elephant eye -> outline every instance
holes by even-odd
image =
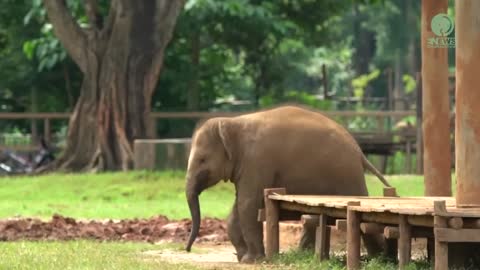
[[[206,161],[206,158],[203,157],[199,159],[199,163],[202,164]]]

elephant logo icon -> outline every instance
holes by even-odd
[[[454,24],[452,19],[446,14],[441,13],[434,16],[431,21],[431,28],[434,34],[438,36],[445,37],[449,35],[453,32],[454,28]]]

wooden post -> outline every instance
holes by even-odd
[[[134,166],[135,170],[151,170],[155,169],[156,161],[157,161],[156,156],[156,146],[146,140],[134,140]]]
[[[477,164],[480,157],[480,144],[478,143],[480,139],[480,107],[478,106],[480,101],[480,92],[478,88],[480,84],[480,78],[478,71],[480,68],[480,33],[478,30],[480,26],[480,1],[476,0],[464,0],[460,1],[455,1],[456,21],[456,92],[455,141],[456,157],[456,203],[458,207],[480,207],[480,168]]]
[[[398,197],[397,193],[396,192],[396,188],[394,187],[384,187],[383,190],[383,196],[386,197]]]
[[[389,111],[393,111],[395,110],[394,105],[394,97],[393,72],[391,67],[388,67],[386,71],[387,73],[388,94],[388,98],[387,102],[388,108]],[[388,117],[388,130],[391,130],[393,124],[393,120],[392,117]]]
[[[432,18],[439,13],[447,13],[448,4],[448,0],[422,0],[422,21],[421,25],[422,33],[421,45],[422,49],[422,88],[423,96],[422,100],[423,118],[423,134],[424,174],[425,196],[451,196],[451,164],[449,110],[447,48],[429,47],[427,40],[438,37],[433,31],[431,25]],[[457,14],[462,14],[457,10]]]
[[[353,202],[348,202],[347,210],[347,270],[353,270],[360,269],[360,255],[361,233],[360,228],[361,218],[360,214],[356,211],[352,210],[348,206],[359,206],[361,202],[355,201],[351,201]]]
[[[299,248],[302,249],[314,249],[317,243],[316,242],[316,236],[313,240],[311,237],[312,235],[316,235],[317,228],[319,225],[319,216],[317,215],[302,215],[301,217],[302,229],[303,231],[302,236],[299,243]]]
[[[434,256],[435,264],[434,266],[435,270],[448,270],[448,242],[441,242],[435,235],[435,252]],[[434,215],[434,230],[437,228],[447,228],[447,220],[444,216]],[[445,201],[434,201],[434,210],[435,214],[439,214],[444,211],[445,207]]]
[[[153,117],[155,116],[150,116],[149,119],[150,119],[149,123],[148,132],[148,138],[153,139],[157,138],[157,118]]]
[[[330,228],[327,224],[327,216],[323,214],[319,216],[319,221],[318,226],[316,229],[315,253],[315,255],[320,259],[318,260],[322,261],[329,258],[330,242]]]
[[[50,144],[51,140],[51,131],[50,120],[49,118],[45,118],[44,121],[44,136],[43,136],[45,141],[49,144]]]
[[[409,223],[408,224],[407,216],[403,215],[399,215],[399,233],[398,246],[399,264],[399,268],[403,270],[410,261],[411,257],[411,227]]]
[[[410,174],[412,173],[411,166],[412,160],[411,155],[412,151],[411,150],[412,146],[412,142],[411,142],[410,138],[407,137],[406,140],[406,148],[405,165],[405,169],[406,173]]]
[[[270,189],[265,189],[264,192],[265,212],[266,220],[266,248],[265,246],[266,259],[269,260],[273,258],[273,256],[279,253],[279,214],[280,210],[278,201],[272,200],[267,197],[275,193],[280,194],[286,194],[286,188],[272,188]]]
[[[422,117],[422,88],[421,73],[417,71],[416,78],[416,92],[417,96],[416,113],[416,173],[420,175],[423,174],[423,152]]]
[[[384,254],[388,257],[394,259],[392,260],[397,260],[398,250],[398,240],[396,239],[386,238],[385,241]],[[384,187],[383,190],[383,196],[386,197],[398,197],[396,190],[396,188],[392,187]],[[384,234],[385,236],[385,231],[386,227],[384,229]]]
[[[322,64],[322,78],[324,94],[324,99],[330,99],[328,85],[328,78],[326,69],[326,65],[324,64]]]

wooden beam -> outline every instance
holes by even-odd
[[[447,13],[448,5],[448,0],[422,0],[421,21],[422,90],[423,132],[424,178],[425,196],[451,196],[451,164],[450,131],[450,116],[448,86],[448,48],[432,48],[428,46],[428,39],[436,37],[431,28],[431,21],[434,16],[440,13]]]
[[[437,235],[436,229],[440,229],[448,227],[447,226],[447,222],[445,217],[439,216],[435,216],[434,219],[434,223],[435,245],[434,252],[435,270],[448,270],[448,243],[440,241],[440,239]]]
[[[437,241],[446,243],[447,242],[480,242],[480,230],[478,229],[461,229],[441,228],[435,228],[434,231],[435,237]]]
[[[432,238],[434,237],[433,230],[432,228],[422,227],[412,227],[411,232],[411,237],[414,238]],[[392,226],[386,226],[383,233],[386,239],[398,239],[400,234],[399,229],[398,227]]]
[[[399,267],[400,269],[404,269],[410,261],[411,259],[411,225],[408,223],[407,216],[403,215],[399,215],[399,232],[398,245]]]
[[[272,200],[267,197],[273,193],[282,194],[286,194],[286,188],[272,188],[270,189],[265,189],[264,192],[265,214],[266,218],[266,246],[265,250],[266,258],[269,260],[273,258],[273,256],[279,253],[279,205],[278,201]]]
[[[360,269],[360,246],[361,236],[360,229],[361,215],[357,211],[351,210],[347,208],[347,270],[355,270]],[[348,202],[348,206],[356,206],[360,205],[360,202]]]
[[[315,254],[320,261],[321,261],[325,260],[329,258],[330,242],[330,228],[327,224],[327,216],[322,214],[319,217],[318,227],[316,229],[315,252]]]
[[[423,148],[422,117],[422,88],[421,73],[417,71],[416,80],[416,92],[417,96],[416,113],[416,166],[416,173],[422,176],[423,172]]]
[[[284,201],[280,201],[280,208],[283,209],[294,211],[298,211],[302,213],[315,214],[325,214],[325,215],[337,218],[346,218],[346,210],[344,209],[333,208],[323,207],[317,207],[305,205],[303,205],[291,202]]]
[[[477,143],[480,139],[480,117],[479,119],[480,109],[478,103],[480,99],[480,93],[477,88],[480,84],[480,78],[478,71],[480,68],[480,31],[478,31],[480,19],[480,1],[466,0],[461,1],[455,1],[455,17],[456,21],[455,26],[456,50],[456,100],[455,104],[456,108],[455,120],[456,130],[455,140],[456,162],[456,197],[457,207],[480,207],[480,192],[478,187],[480,176],[480,166],[476,166],[475,162],[480,156],[480,144]],[[448,170],[450,174],[450,168]]]
[[[384,187],[383,190],[383,196],[386,197],[398,197],[396,190],[396,188],[394,187]]]
[[[448,227],[455,229],[459,229],[463,228],[464,222],[463,224],[463,219],[460,217],[453,217],[448,219]]]

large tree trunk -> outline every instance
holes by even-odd
[[[133,166],[133,140],[137,138],[146,138],[149,131],[149,118],[151,98],[163,63],[164,51],[171,38],[176,19],[183,5],[183,1],[160,0],[152,1],[112,0],[108,17],[105,24],[98,13],[96,0],[85,1],[85,9],[91,25],[88,31],[79,28],[75,21],[70,17],[63,0],[44,0],[50,20],[54,26],[55,33],[84,74],[84,78],[80,96],[70,120],[66,148],[62,156],[57,160],[55,167],[67,170],[127,170]]]

